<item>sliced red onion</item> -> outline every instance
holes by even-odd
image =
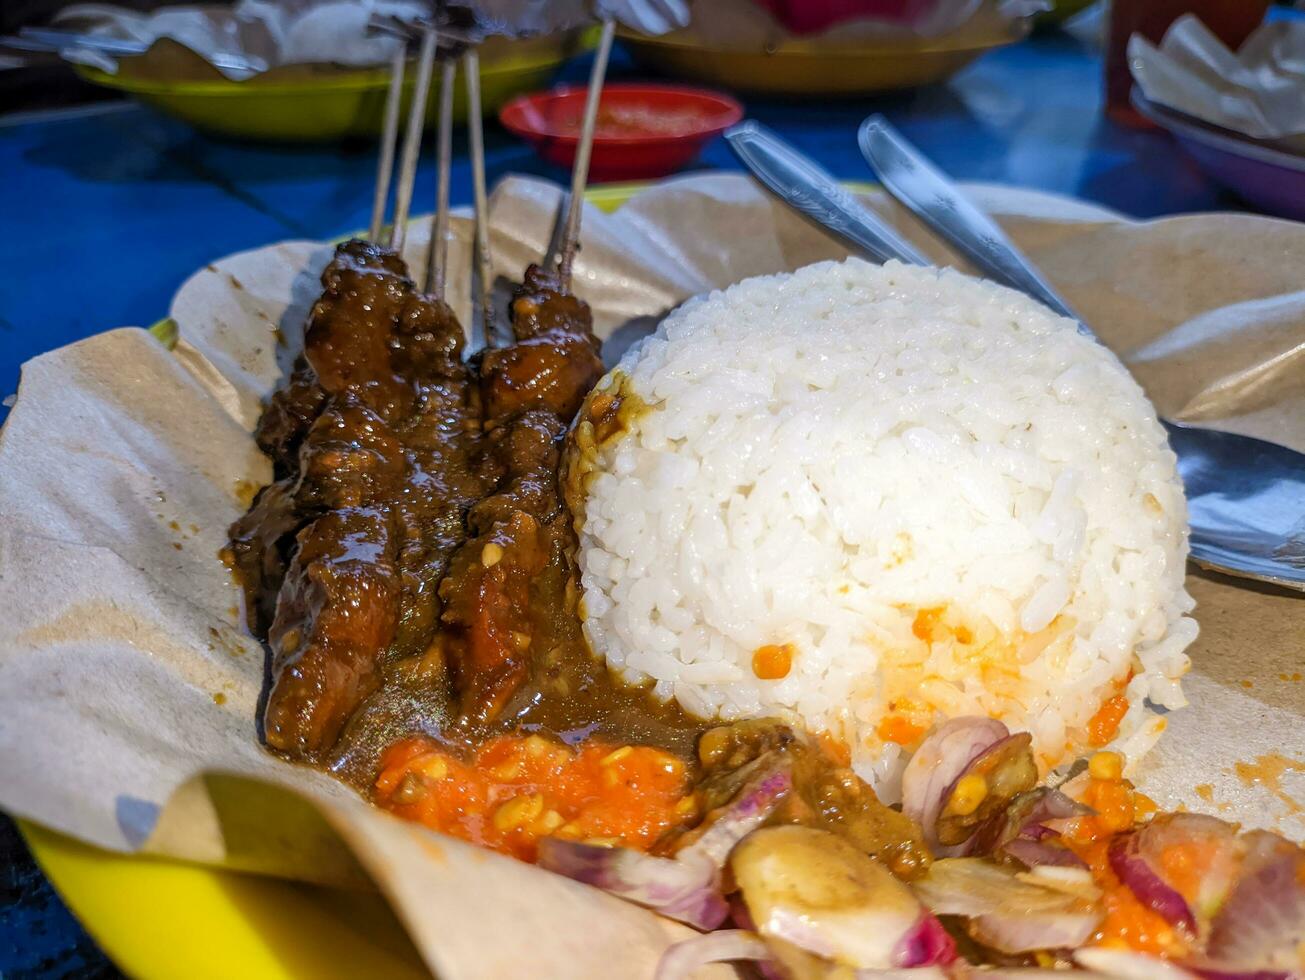
[[[1090,947],[1073,952],[1075,964],[1119,980],[1195,980],[1195,974],[1171,962],[1144,953],[1101,947]],[[1078,980],[1079,974],[1075,973],[1070,975]]]
[[[1305,940],[1305,887],[1301,877],[1305,870],[1305,851],[1277,835],[1261,831],[1244,835],[1246,854],[1243,863],[1243,876],[1212,923],[1206,950],[1209,959],[1234,973],[1244,970],[1274,970],[1300,966],[1298,949]]]
[[[1108,850],[1108,858],[1112,870],[1142,904],[1152,909],[1171,924],[1181,926],[1193,932],[1196,928],[1196,921],[1189,905],[1182,895],[1163,881],[1142,855],[1140,833],[1135,832],[1117,836],[1111,840]]]
[[[700,968],[711,963],[739,961],[763,961],[769,959],[770,951],[764,942],[754,934],[741,930],[722,930],[691,938],[669,947],[660,958],[653,980],[684,980],[691,977]]]
[[[1066,866],[1083,866],[1081,862],[1066,849],[1052,846],[1034,848],[1027,845],[1056,838],[1060,835],[1046,824],[1051,821],[1089,815],[1094,811],[1055,789],[1041,787],[1014,798],[1004,813],[995,816],[970,839],[965,848],[967,856],[1010,856],[1031,867],[1047,864]]]
[[[1196,893],[1182,895],[1196,924],[1208,924],[1224,905],[1242,873],[1242,861],[1247,845],[1239,836],[1235,826],[1212,816],[1192,813],[1171,813],[1159,816],[1135,834],[1137,853],[1143,858],[1156,876],[1165,879],[1162,871],[1164,854],[1174,847],[1194,848],[1202,856],[1202,866],[1193,884]],[[1174,882],[1165,881],[1171,888]]]
[[[720,870],[703,856],[671,859],[655,857],[627,848],[611,848],[552,838],[542,838],[539,845],[538,864],[542,867],[651,909],[661,914],[703,930],[715,929],[727,919],[729,908],[721,893]]]
[[[1042,840],[1016,838],[1003,845],[1002,853],[1011,857],[1031,868],[1042,866],[1074,867],[1085,868],[1086,864],[1073,852],[1062,846]]]
[[[1033,798],[1033,805],[1023,814],[1024,818],[1019,830],[1018,836],[1035,837],[1052,831],[1044,825],[1053,820],[1062,820],[1095,814],[1091,808],[1071,798],[1059,790],[1048,787],[1043,787],[1026,794]]]
[[[999,721],[985,717],[965,716],[951,719],[936,727],[923,741],[904,769],[902,782],[903,812],[914,819],[921,827],[926,841],[935,852],[946,856],[949,850],[939,845],[936,827],[937,821],[950,792],[960,777],[972,763],[994,745],[1010,736],[1009,729]]]
[[[1221,968],[1213,968],[1200,965],[1187,964],[1190,973],[1205,980],[1300,980],[1302,974],[1297,971],[1267,969],[1263,970],[1238,971]]]
[[[1010,735],[991,745],[969,763],[942,795],[943,805],[937,820],[936,834],[943,847],[966,848],[983,825],[1002,814],[1013,800],[1032,790],[1037,781],[1038,773],[1031,747],[1032,737],[1027,731]],[[981,774],[987,787],[987,793],[973,812],[965,815],[949,813],[949,804],[961,781],[970,774]]]
[[[983,859],[957,858],[936,861],[925,875],[912,884],[917,893],[936,914],[966,916],[968,930],[978,941],[1005,953],[1018,953],[1080,945],[1089,939],[1104,916],[1098,902],[1099,891],[1084,872],[1081,884],[1067,871],[1056,871],[1056,880],[1039,872],[1022,873]]]
[[[693,840],[671,858],[655,857],[627,848],[608,848],[547,837],[540,841],[538,863],[541,867],[593,886],[703,930],[715,929],[729,916],[729,907],[721,891],[721,870],[730,852],[741,840],[767,820],[791,788],[791,775],[786,764],[766,766],[749,779],[731,802],[713,812]]]
[[[766,822],[792,788],[792,775],[785,763],[768,766],[749,779],[730,803],[709,815],[690,843],[681,849],[676,856],[701,856],[718,868],[723,867],[733,849],[743,838]]]
[[[926,913],[920,919],[912,931],[902,938],[893,952],[893,960],[896,966],[910,968],[951,964],[957,959],[955,943],[936,917]]]
[[[998,914],[980,916],[969,922],[969,932],[978,942],[1001,952],[1012,954],[1080,946],[1092,937],[1103,917],[1099,910],[1090,909],[1082,911]]]
[[[948,973],[940,968],[927,966],[914,968],[863,969],[853,972],[854,980],[948,980]],[[1063,977],[1056,980],[1064,980]]]

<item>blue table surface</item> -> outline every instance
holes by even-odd
[[[144,108],[122,106],[0,124],[0,397],[15,390],[20,363],[43,351],[119,325],[148,325],[166,315],[173,293],[188,275],[216,257],[288,238],[330,238],[367,224],[375,148],[248,145],[207,136]],[[870,111],[881,111],[946,170],[959,179],[999,182],[1079,196],[1140,217],[1239,206],[1210,183],[1164,134],[1123,129],[1102,118],[1099,54],[1073,37],[1057,32],[992,52],[945,85],[870,98],[795,103],[747,98],[746,111],[798,145],[842,179],[870,177],[855,145],[855,127]],[[485,133],[489,181],[513,172],[565,177],[495,123]],[[697,166],[707,169],[738,169],[724,139],[709,144]],[[470,198],[469,164],[464,154],[453,166],[453,201]],[[434,179],[418,181],[414,210],[431,208]],[[634,77],[632,63],[617,51],[610,77]],[[585,63],[564,67],[562,78],[584,79]]]
[[[122,105],[34,117],[0,119],[0,397],[15,390],[21,363],[37,354],[119,325],[148,325],[165,315],[175,290],[188,275],[216,257],[288,238],[330,238],[367,224],[375,148],[246,145],[206,136],[141,107]],[[1139,217],[1241,206],[1209,182],[1164,134],[1123,129],[1102,118],[1101,60],[1095,49],[1059,32],[990,53],[945,85],[870,98],[805,102],[746,99],[747,115],[766,123],[846,180],[870,177],[854,143],[857,123],[871,111],[883,112],[943,168],[959,179],[999,182],[1082,197]],[[18,883],[23,861],[9,828],[3,862],[11,873],[8,909],[0,909],[0,973],[9,976],[99,975],[110,970],[34,871],[20,881],[36,898],[20,900]],[[565,178],[495,124],[485,133],[489,181],[512,172]],[[723,139],[709,145],[697,166],[706,169],[738,169]],[[453,197],[459,203],[470,200],[469,161],[461,155],[453,168]],[[617,50],[610,78],[636,77],[631,61]],[[432,206],[433,179],[418,183],[415,211]],[[563,67],[560,80],[584,80],[586,61]]]

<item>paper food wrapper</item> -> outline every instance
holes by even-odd
[[[1194,14],[1180,17],[1167,32],[1158,48],[1137,34],[1130,41],[1128,51],[1130,68],[1146,99],[1208,123],[1259,140],[1275,141],[1290,151],[1305,153],[1305,22],[1292,19],[1261,24],[1234,55]]]
[[[431,969],[445,980],[502,976],[644,977],[683,928],[582,885],[395,819],[320,773],[275,759],[256,741],[255,716],[264,680],[264,652],[242,623],[239,590],[218,557],[228,527],[271,473],[250,436],[264,402],[296,355],[330,245],[292,241],[222,259],[195,274],[178,293],[171,312],[181,336],[173,352],[141,329],[118,329],[36,358],[25,366],[16,404],[0,437],[0,807],[104,848],[149,852],[330,884],[374,884],[390,899]],[[1045,194],[978,189],[977,195],[1135,372],[1164,413],[1257,434],[1305,450],[1305,297],[1298,280],[1305,263],[1305,226],[1246,215],[1188,216],[1141,224]],[[1303,838],[1305,789],[1305,597],[1193,572],[1189,581],[1202,629],[1185,686],[1192,705],[1170,715],[1170,729],[1144,765],[1140,784],[1165,807],[1186,806]],[[685,298],[738,280],[846,255],[844,248],[736,174],[682,178],[641,193],[615,214],[586,212],[576,291],[591,304],[609,363]],[[492,200],[490,239],[500,290],[546,249],[561,192],[551,184],[513,179],[499,187]],[[469,221],[455,221],[449,276],[454,307],[468,324]],[[942,262],[949,254],[879,198],[867,200]],[[427,223],[409,233],[408,264],[424,268]]]

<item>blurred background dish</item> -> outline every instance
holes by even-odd
[[[693,161],[708,141],[742,118],[742,106],[725,94],[701,89],[668,85],[612,84],[603,87],[592,152],[589,177],[595,181],[652,179],[670,174]],[[500,120],[506,129],[530,142],[543,159],[557,166],[569,167],[574,159],[587,86],[570,86],[517,98],[501,109]]]
[[[745,92],[794,96],[850,95],[909,88],[944,81],[985,52],[1020,39],[1008,36],[964,41],[954,38],[910,45],[833,49],[807,46],[799,42],[771,52],[746,52],[707,48],[692,42],[627,42],[638,62],[672,75],[719,85],[730,84]]]
[[[1292,153],[1264,141],[1255,141],[1234,132],[1216,127],[1148,100],[1135,88],[1132,97],[1133,107],[1144,119],[1168,131],[1209,177],[1231,190],[1248,203],[1271,214],[1296,220],[1305,220],[1305,154]]]
[[[770,48],[750,49],[724,47],[698,40],[689,32],[678,32],[659,38],[621,37],[638,63],[665,74],[752,93],[790,96],[861,95],[943,82],[986,52],[1021,40],[1028,28],[1018,24],[969,26],[944,37],[840,44],[793,38]]]
[[[1159,44],[1176,22],[1186,18],[1196,18],[1212,36],[1235,51],[1265,19],[1272,0],[1111,0],[1105,55],[1106,114],[1114,121],[1126,125],[1146,127],[1147,121],[1135,111],[1130,97],[1134,84],[1129,46],[1135,37]]]
[[[1038,28],[1055,26],[1063,23],[1072,17],[1092,6],[1098,0],[1049,0],[1051,5],[1049,9],[1035,15],[1034,22]]]
[[[942,82],[984,53],[1024,38],[1031,24],[1018,1],[960,4],[943,0],[909,3],[899,0],[861,0],[857,2],[812,4],[812,8],[775,1],[723,0],[715,4],[695,4],[692,26],[653,38],[622,32],[625,45],[639,64],[677,78],[691,79],[738,91],[796,97],[863,95]]]
[[[293,65],[277,68],[241,81],[229,80],[184,46],[162,39],[144,56],[120,59],[117,74],[81,64],[75,69],[82,78],[94,84],[128,93],[153,107],[208,132],[249,139],[296,142],[324,142],[379,134],[389,75],[387,67],[356,69],[324,65]],[[514,41],[493,37],[480,46],[482,108],[488,116],[518,94],[546,85],[562,63],[593,44],[593,32],[575,31],[561,35]],[[466,103],[461,73],[455,88],[454,110],[459,120],[465,119]],[[435,79],[427,106],[428,121],[435,117],[439,80]],[[405,91],[410,97],[415,72],[406,74]]]

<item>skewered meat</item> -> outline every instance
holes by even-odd
[[[481,384],[490,452],[503,473],[495,492],[477,504],[468,516],[473,538],[460,550],[439,592],[446,605],[442,620],[450,631],[446,651],[464,717],[482,721],[495,717],[528,675],[530,653],[537,631],[530,603],[530,583],[549,566],[566,566],[571,530],[565,517],[558,481],[561,439],[585,395],[603,372],[588,306],[563,290],[556,278],[538,266],[530,266],[512,304],[512,323],[517,342],[507,348],[485,352],[481,360]]]
[[[436,623],[436,588],[452,552],[465,536],[464,514],[486,488],[475,464],[480,428],[478,393],[462,356],[462,330],[448,306],[416,292],[398,255],[369,242],[351,241],[341,245],[321,278],[325,290],[310,315],[303,357],[285,391],[273,398],[256,434],[283,476],[261,494],[253,509],[232,528],[233,554],[249,595],[251,627],[267,635],[272,652],[272,684],[265,716],[267,743],[297,758],[318,759],[333,746],[347,720],[378,682],[378,660],[389,650],[400,656],[420,653],[431,641]]]

